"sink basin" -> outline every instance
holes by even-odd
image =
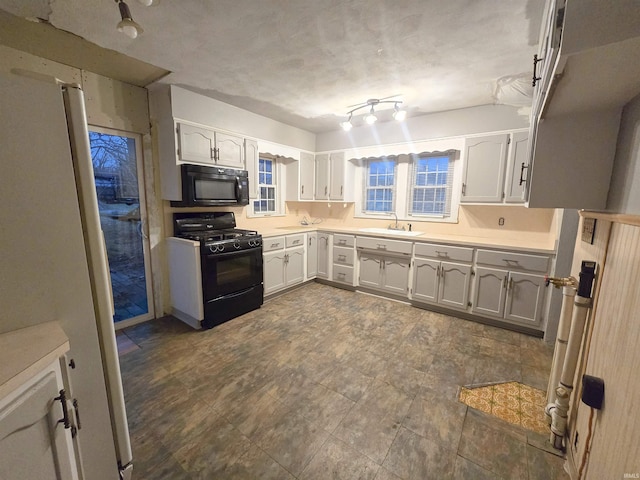
[[[412,237],[419,236],[423,234],[423,232],[410,231],[402,230],[396,230],[381,228],[360,228],[359,231],[362,232],[374,233],[386,235],[397,236],[401,236]]]

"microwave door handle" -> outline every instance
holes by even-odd
[[[242,186],[240,181],[240,177],[236,176],[235,180],[236,186],[236,199],[240,200],[239,199],[242,197]]]

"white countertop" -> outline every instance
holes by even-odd
[[[4,397],[24,383],[30,378],[69,350],[68,338],[58,322],[47,322],[41,324],[0,334],[0,398]]]
[[[432,243],[432,242],[479,247],[492,248],[490,249],[502,248],[510,250],[532,252],[555,255],[555,250],[548,247],[548,243],[515,241],[511,239],[504,239],[455,235],[450,235],[423,233],[418,236],[408,236],[393,234],[376,233],[357,228],[352,228],[329,226],[319,224],[307,226],[295,225],[269,229],[258,231],[265,238],[290,234],[318,231],[385,238],[415,242]]]

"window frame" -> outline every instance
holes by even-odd
[[[391,156],[387,157],[369,158],[365,160],[363,165],[362,192],[362,213],[376,216],[387,215],[396,211],[397,184],[398,158]],[[375,162],[388,163],[393,163],[393,182],[391,186],[383,185],[369,186],[369,180],[371,177],[371,164]],[[367,210],[368,196],[369,191],[383,191],[391,189],[391,210]],[[389,175],[385,171],[384,176]],[[376,174],[380,179],[380,176],[377,172]],[[385,202],[389,200],[379,200]]]
[[[256,178],[258,182],[257,189],[258,193],[257,198],[250,199],[250,204],[247,213],[247,218],[256,218],[274,216],[283,216],[284,208],[282,204],[282,192],[283,188],[281,170],[281,163],[277,157],[267,154],[259,154],[256,167]],[[274,210],[256,211],[256,204],[264,200],[274,202]],[[271,173],[272,183],[268,184],[259,182],[261,176],[261,172],[265,174]],[[267,161],[272,163],[271,172],[261,171],[260,169],[261,161]],[[273,189],[274,195],[272,199],[268,198],[264,199],[261,196],[264,188]]]
[[[445,152],[425,152],[418,154],[411,154],[410,159],[407,197],[406,208],[406,216],[412,218],[439,219],[451,218],[453,207],[452,203],[455,178],[455,151],[447,151]],[[427,181],[424,185],[417,185],[417,177],[420,173],[418,170],[418,162],[423,159],[432,159],[435,158],[447,158],[446,181],[444,184],[435,184],[430,186]],[[415,200],[415,195],[417,187],[425,192],[431,190],[436,191],[443,188],[445,189],[445,196],[443,209],[443,213],[429,212],[414,212],[413,207]],[[444,171],[437,170],[432,173],[427,170],[424,174],[428,177],[429,173],[437,175],[444,173]],[[436,202],[434,193],[434,203]]]

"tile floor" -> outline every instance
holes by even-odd
[[[170,317],[126,328],[124,332],[139,347],[120,356],[133,448],[136,479],[374,479],[378,480],[419,479],[566,479],[561,458],[545,451],[545,437],[468,407],[457,400],[461,385],[514,380],[545,390],[553,350],[539,339],[435,313],[380,298],[312,283],[267,302],[262,308],[207,331],[195,331]]]

